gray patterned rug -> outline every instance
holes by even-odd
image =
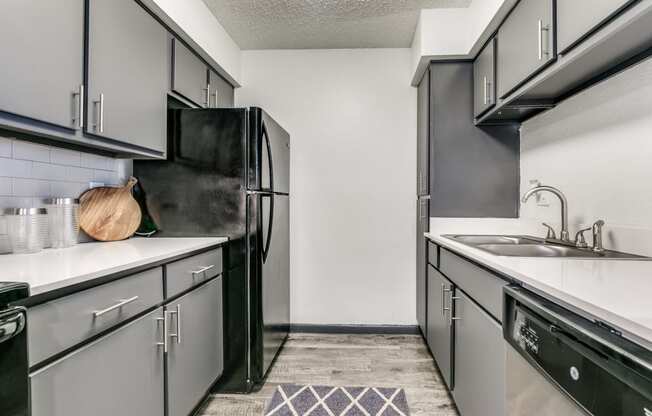
[[[349,387],[314,386],[310,385],[304,386],[291,384],[278,386],[264,414],[266,416],[409,416],[409,410],[404,390],[397,388]]]

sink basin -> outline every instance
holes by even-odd
[[[555,243],[548,243],[544,240],[539,238],[527,236],[487,235],[443,235],[445,237],[471,247],[476,248],[497,256],[520,257],[540,257],[563,258],[590,259],[621,259],[648,260],[649,258],[632,254],[619,252],[608,250],[598,253],[588,249],[577,248],[573,246]]]
[[[444,237],[469,245],[494,244],[507,244],[511,245],[540,243],[541,240],[529,237],[513,236],[489,235],[448,235]]]

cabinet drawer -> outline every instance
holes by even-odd
[[[99,286],[57,299],[28,309],[28,341],[30,365],[37,363],[125,320],[163,301],[162,278],[162,269],[159,267]]]
[[[439,267],[439,253],[438,246],[432,242],[428,240],[428,263],[437,268]]]
[[[199,254],[189,258],[172,263],[166,266],[166,297],[169,298],[195,286],[200,283],[218,275],[222,273],[222,248]]]
[[[157,343],[163,340],[163,325],[156,319],[162,319],[163,311],[159,308],[151,313],[47,366],[31,375],[31,407],[33,416],[116,416],[121,415],[160,416],[164,414],[164,350]]]
[[[503,292],[503,288],[508,283],[502,279],[464,259],[442,248],[440,255],[440,271],[462,290],[468,294],[495,318],[502,322]]]

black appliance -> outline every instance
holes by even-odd
[[[166,161],[134,161],[134,174],[143,186],[150,215],[160,230],[156,237],[205,236],[227,236],[231,240],[225,249],[224,310],[225,370],[215,389],[222,392],[249,392],[260,387],[269,368],[289,333],[290,304],[289,293],[289,190],[290,135],[261,108],[189,109],[175,108],[168,112],[168,152]]]
[[[550,414],[606,416],[623,415],[652,416],[652,352],[622,337],[615,329],[587,320],[564,309],[559,306],[520,287],[509,287],[505,289],[506,303],[503,331],[507,343],[507,415],[526,414]]]
[[[23,283],[12,283],[0,282],[0,415],[7,416],[27,416],[29,412],[29,390],[26,321],[26,309],[20,306],[10,306],[11,302],[16,302],[28,296],[28,285]]]

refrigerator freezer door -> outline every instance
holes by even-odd
[[[290,136],[277,122],[262,110],[258,108],[250,108],[250,119],[251,127],[249,135],[250,149],[249,153],[250,163],[250,173],[248,189],[256,191],[269,191],[277,193],[289,193],[290,144]]]

